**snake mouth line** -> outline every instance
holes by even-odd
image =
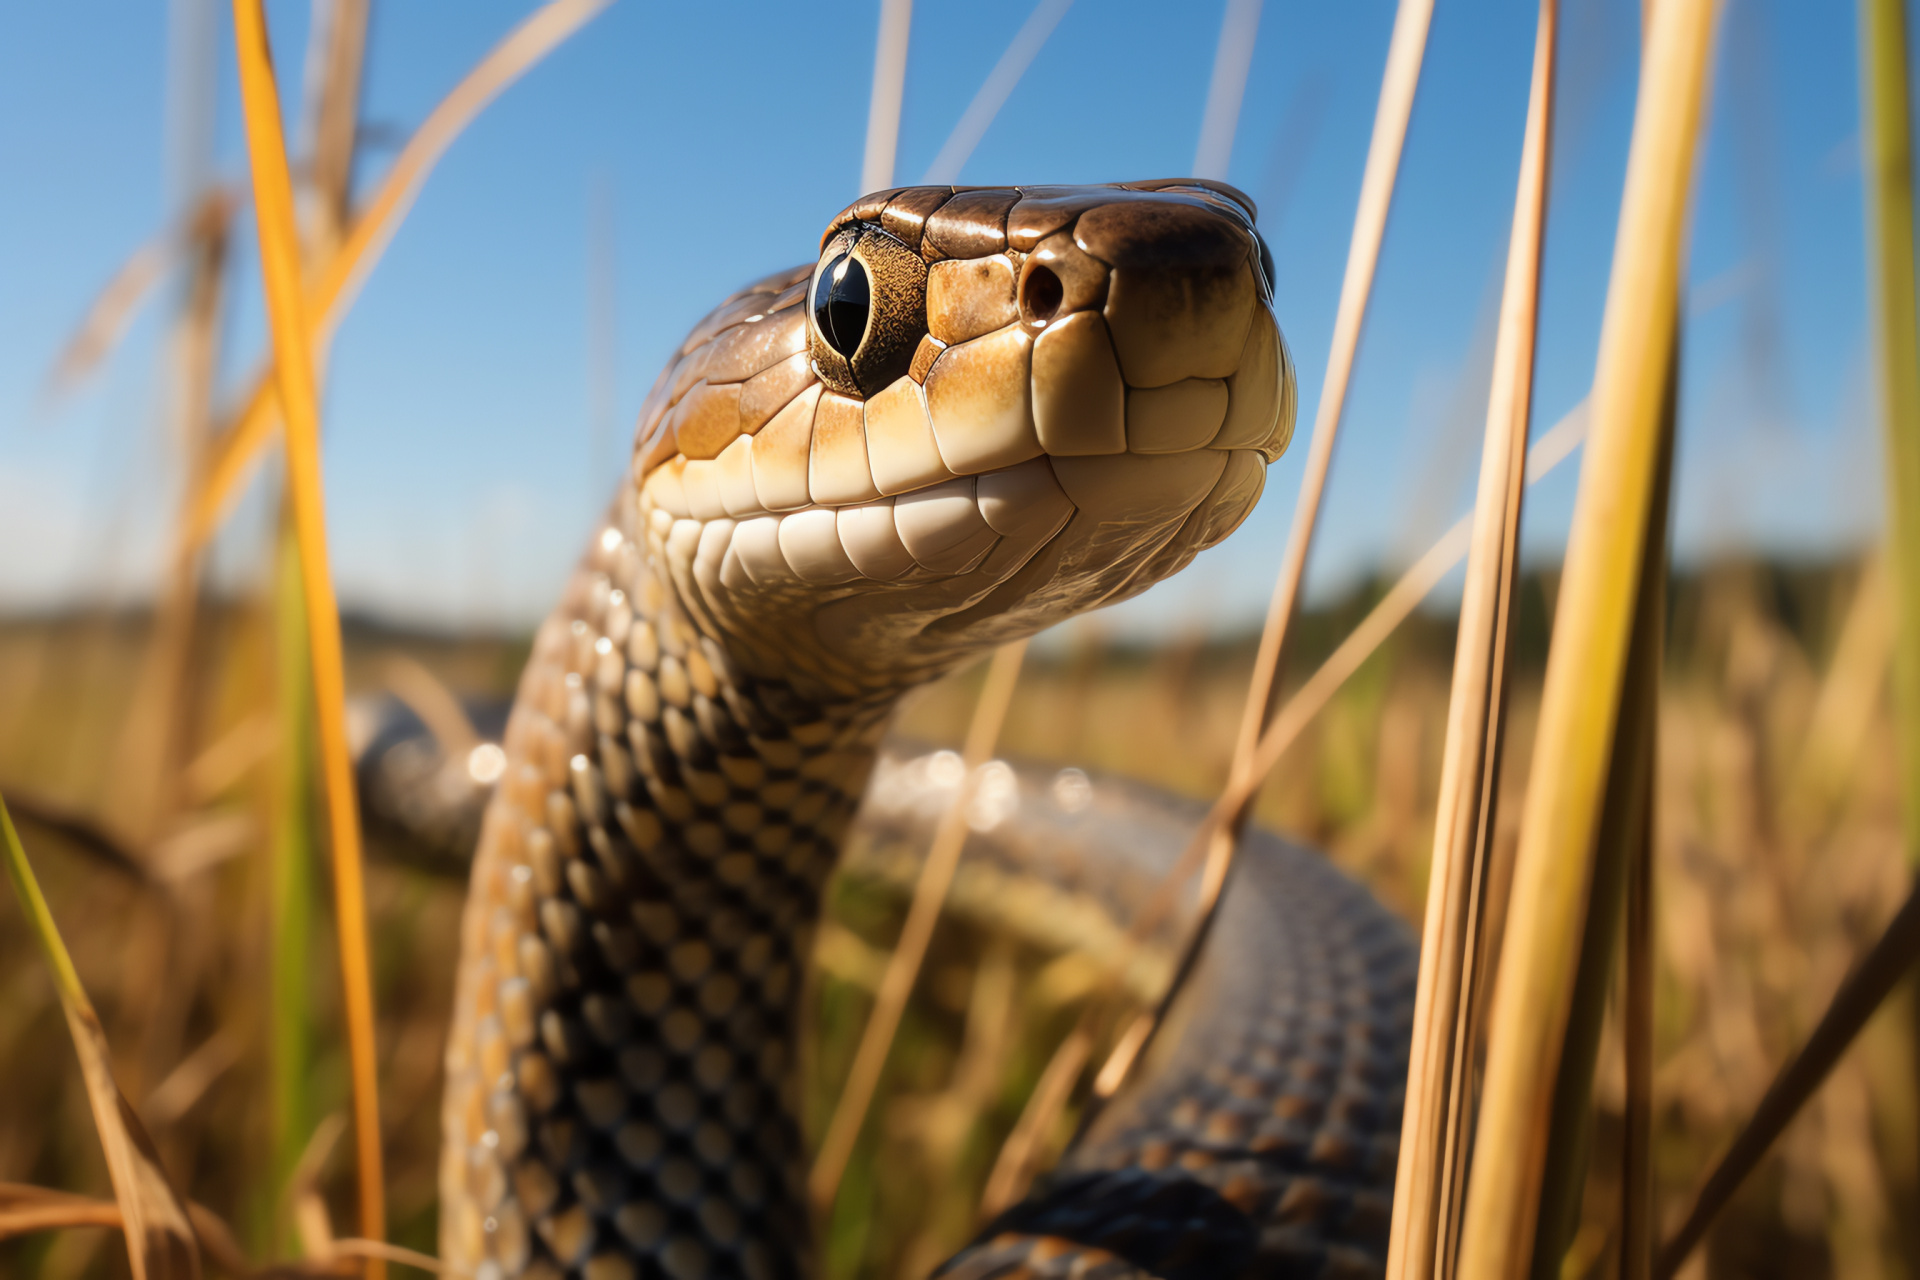
[[[1029,554],[1066,525],[1075,508],[1045,457],[976,476],[960,477],[905,494],[848,505],[813,504],[786,512],[728,510],[678,501],[685,489],[648,485],[642,513],[663,537],[678,520],[730,524],[729,558],[759,586],[795,581],[831,586],[860,579],[887,582],[965,574],[979,568],[1003,542],[1018,544]]]

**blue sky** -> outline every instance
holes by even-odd
[[[346,604],[419,623],[526,626],[546,610],[612,485],[639,400],[689,324],[744,280],[810,257],[824,220],[857,193],[878,2],[668,5],[620,0],[487,110],[446,156],[342,327],[328,374],[326,463],[339,590]],[[1875,537],[1881,501],[1866,333],[1852,6],[1734,0],[1726,6],[1696,206],[1684,371],[1676,538],[1687,559],[1745,547],[1820,555]],[[178,488],[160,419],[163,292],[94,383],[53,406],[40,395],[46,368],[102,283],[169,215],[167,5],[75,0],[0,10],[0,537],[0,610],[138,593],[151,580]],[[1533,40],[1533,6],[1518,0],[1440,0],[1309,585],[1322,593],[1410,559],[1470,503]],[[1103,621],[1132,635],[1253,624],[1278,564],[1319,388],[1394,5],[1386,0],[1264,6],[1228,177],[1257,197],[1280,275],[1276,308],[1302,375],[1301,446],[1270,471],[1265,498],[1240,532],[1175,580]],[[964,183],[1102,181],[1190,172],[1224,4],[1076,0],[963,171]],[[1536,431],[1578,404],[1591,377],[1635,92],[1638,0],[1564,0],[1563,68],[1543,302]],[[470,0],[458,5],[375,3],[364,115],[380,138],[402,137],[531,4]],[[1032,7],[1029,0],[922,0],[914,6],[897,181],[917,180]],[[596,205],[611,216],[618,422],[593,422],[589,349],[590,235]],[[227,375],[237,385],[264,343],[258,287],[243,221]],[[237,587],[258,581],[265,500],[255,493],[217,548],[218,578]],[[1537,557],[1558,553],[1576,488],[1573,464],[1535,489],[1527,543]],[[224,6],[219,14],[216,170],[245,182]],[[268,0],[283,83],[298,84],[307,16],[305,0]],[[359,173],[363,191],[391,158],[391,145],[369,149]]]

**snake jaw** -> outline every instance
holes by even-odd
[[[778,618],[779,654],[766,660],[841,684],[893,684],[962,658],[989,640],[1037,630],[1079,610],[1140,592],[1228,534],[1258,500],[1265,466],[1284,450],[1294,422],[1294,373],[1271,309],[1271,264],[1246,197],[1219,184],[1173,183],[1003,189],[910,188],[868,196],[832,220],[815,265],[770,277],[730,299],[696,329],[649,399],[636,454],[636,534],[666,548],[680,522],[695,522],[707,536],[679,535],[711,560],[688,577],[732,639]],[[1017,491],[1035,514],[1014,526],[999,493]]]

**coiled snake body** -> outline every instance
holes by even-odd
[[[443,1107],[442,1258],[481,1277],[781,1277],[811,1273],[793,1064],[797,995],[818,905],[892,707],[903,693],[991,646],[1146,588],[1228,533],[1251,508],[1293,425],[1293,373],[1271,311],[1271,262],[1245,196],[1218,184],[1174,181],[1107,187],[911,188],[868,196],[833,219],[816,263],[751,285],[698,324],[643,406],[632,471],[558,609],[538,633],[505,737],[508,766],[485,817],[466,910]],[[1408,935],[1363,892],[1305,854],[1267,845],[1247,863],[1156,1053],[1050,1180],[942,1270],[953,1277],[1367,1275],[1382,1253],[1412,976]]]

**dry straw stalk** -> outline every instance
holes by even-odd
[[[1457,1242],[1474,1042],[1471,1012],[1478,1008],[1486,891],[1501,749],[1532,386],[1540,266],[1549,179],[1557,8],[1554,0],[1543,0],[1539,14],[1533,70],[1465,587],[1462,600],[1424,927],[1387,1273],[1396,1280],[1450,1276]]]
[[[1418,84],[1433,7],[1432,0],[1401,0],[1389,47],[1323,385],[1292,525],[1263,631],[1234,756],[1232,775],[1237,781],[1246,774],[1268,716],[1319,513],[1396,182],[1398,168]]]
[[[1488,1059],[1460,1256],[1460,1274],[1496,1280],[1527,1275],[1531,1263],[1553,1101],[1577,974],[1595,855],[1639,593],[1662,440],[1662,413],[1674,351],[1681,247],[1702,110],[1715,7],[1711,0],[1664,0],[1652,13],[1593,395],[1593,423],[1565,566],[1489,1026]]]
[[[361,1235],[376,1240],[385,1238],[385,1215],[374,1017],[363,880],[363,860],[351,757],[345,726],[343,655],[339,620],[328,560],[311,337],[301,283],[300,250],[276,85],[261,0],[233,0],[235,37],[267,306],[272,332],[278,397],[285,424],[287,467],[304,595],[321,763],[329,820],[359,1179]],[[368,1273],[377,1280],[384,1275],[384,1261],[371,1260]]]
[[[991,758],[1011,702],[1028,644],[1023,638],[995,650],[963,747],[963,777],[950,806],[942,817],[916,885],[899,940],[890,957],[854,1059],[808,1180],[809,1195],[820,1212],[830,1210],[868,1111],[963,850],[968,830],[968,809],[980,768]]]
[[[508,35],[435,108],[409,140],[340,248],[328,261],[305,296],[312,334],[324,343],[349,306],[360,282],[379,258],[438,159],[480,111],[506,87],[600,11],[611,0],[552,0]],[[187,545],[196,549],[209,538],[250,475],[275,426],[276,403],[271,369],[259,373],[245,405],[219,442],[203,483],[193,496],[188,521]]]
[[[150,1139],[113,1079],[106,1036],[39,886],[4,800],[0,797],[0,854],[31,931],[51,972],[72,1039],[118,1205],[118,1223],[124,1230],[133,1280],[196,1280],[201,1271],[199,1247],[183,1202],[172,1187]]]

